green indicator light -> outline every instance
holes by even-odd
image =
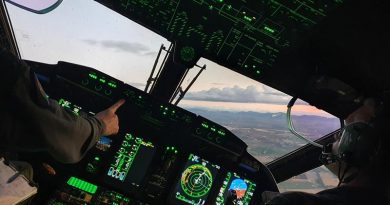
[[[90,72],[89,77],[93,79],[97,79],[98,78],[96,74],[91,73]]]
[[[99,79],[100,82],[105,83],[107,81],[104,79]]]
[[[168,107],[166,107],[165,110],[168,110]]]
[[[218,131],[218,135],[219,133],[220,135],[225,136],[225,132],[221,131]]]
[[[175,154],[179,153],[177,152],[179,151],[175,150]]]
[[[224,0],[218,0],[218,2],[222,3]]]
[[[140,99],[142,99],[142,96],[137,97]]]
[[[98,161],[101,159],[99,157],[95,157],[95,160]]]
[[[202,123],[202,125],[204,128],[208,128],[210,126],[206,125],[208,124]]]
[[[95,185],[88,182],[82,180],[75,177],[71,177],[68,181],[67,184],[74,187],[87,192],[93,194],[95,194],[97,190],[98,187]]]
[[[168,113],[164,112],[162,113],[165,115]]]
[[[245,68],[249,67],[247,66],[249,65],[244,65]]]
[[[255,72],[258,74],[262,73],[258,70],[258,71]]]
[[[211,128],[211,129],[214,133],[216,130],[215,128]]]
[[[229,10],[233,9],[232,8],[231,4],[230,6],[229,4],[227,8],[229,9],[227,10]]]
[[[244,19],[250,22],[252,22],[253,19],[247,16],[244,16]]]
[[[172,113],[175,113],[175,111],[172,111]]]
[[[270,28],[271,27],[265,26],[264,29],[265,30],[271,33],[275,33],[275,30]]]
[[[212,10],[213,8],[212,4],[211,6],[210,4],[209,9]]]
[[[111,82],[109,82],[108,85],[113,88],[116,88],[117,86],[115,83]]]

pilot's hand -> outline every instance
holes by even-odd
[[[119,120],[117,114],[116,116],[116,112],[125,102],[126,101],[122,99],[120,100],[107,109],[100,112],[95,115],[95,117],[102,121],[104,125],[103,135],[109,136],[110,135],[117,134],[119,130]]]

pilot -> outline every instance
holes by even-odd
[[[115,112],[124,104],[124,100],[120,100],[107,109],[98,113],[94,116],[78,116],[65,110],[54,100],[47,97],[35,75],[26,64],[1,47],[0,49],[0,65],[1,69],[0,82],[0,114],[1,118],[0,125],[0,154],[22,151],[47,151],[57,160],[64,163],[73,163],[78,162],[97,141],[102,136],[106,136],[115,134],[119,131],[118,117]]]
[[[338,187],[322,191],[316,194],[312,194],[301,192],[287,192],[277,195],[269,201],[264,203],[267,205],[365,205],[381,205],[390,204],[390,192],[389,145],[390,139],[386,130],[390,122],[390,118],[384,108],[383,104],[378,100],[371,98],[365,100],[364,104],[345,119],[345,126],[342,133],[336,137],[335,142],[330,147],[332,153],[324,153],[329,159],[333,158],[332,163],[326,166],[339,177],[340,182]],[[267,198],[265,193],[263,198]]]

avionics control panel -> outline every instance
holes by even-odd
[[[102,136],[81,162],[76,165],[62,168],[62,180],[58,180],[58,186],[46,203],[51,204],[189,204],[197,205],[210,204],[259,204],[262,191],[267,190],[277,190],[274,180],[267,168],[246,152],[247,145],[227,129],[211,121],[168,103],[164,103],[141,91],[96,70],[72,64],[61,62],[57,65],[47,65],[30,62],[31,66],[36,69],[39,78],[51,98],[57,99],[60,105],[77,115],[93,115],[99,111],[103,110],[119,99],[124,98],[127,102],[117,111],[120,121],[120,132],[114,136]]]

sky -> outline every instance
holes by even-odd
[[[92,67],[138,88],[143,89],[157,55],[158,50],[162,44],[168,47],[170,43],[162,37],[101,5],[91,0],[83,0],[81,1],[63,1],[60,6],[48,14],[40,15],[29,12],[8,4],[8,8],[21,52],[22,58],[51,64],[55,64],[59,61],[64,61]],[[183,107],[206,107],[210,109],[216,109],[236,111],[273,112],[285,112],[287,104],[291,97],[278,91],[205,59],[201,59],[197,64],[201,66],[206,65],[206,69],[179,105]],[[329,117],[330,115],[318,110],[314,112],[312,107],[297,105],[295,109],[295,114],[315,114]],[[199,69],[195,68],[190,70],[189,76],[184,82],[185,88]]]

